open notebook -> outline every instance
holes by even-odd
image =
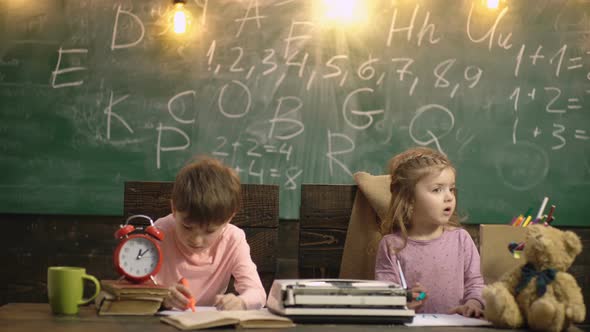
[[[155,315],[164,316],[174,316],[181,315],[188,312],[192,312],[193,311],[189,308],[182,310],[175,308],[176,309],[162,310],[158,311]],[[196,306],[194,310],[198,312],[203,311],[217,311],[217,308],[213,306]]]
[[[247,310],[225,311],[213,311],[207,310],[192,312],[185,312],[181,314],[161,317],[162,322],[172,325],[181,330],[192,330],[205,329],[214,327],[234,325],[243,328],[281,328],[295,326],[289,318],[276,315],[269,313],[266,309],[260,310]]]

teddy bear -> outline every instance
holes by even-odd
[[[504,274],[500,280],[485,287],[483,291],[483,297],[486,304],[484,311],[485,318],[491,322],[494,326],[504,328],[518,328],[528,326],[531,330],[556,332],[565,330],[573,323],[579,323],[585,320],[586,310],[581,289],[572,275],[566,272],[582,249],[582,244],[579,237],[571,231],[562,231],[551,226],[540,224],[535,224],[527,227],[523,253],[526,264]]]

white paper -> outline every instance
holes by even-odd
[[[185,310],[184,311],[176,309],[170,310],[166,310],[158,311],[155,315],[166,316],[173,316],[185,313],[186,312],[193,312],[190,308]],[[206,311],[217,311],[217,308],[213,306],[196,306],[195,308],[195,312]]]
[[[350,280],[341,280],[319,281],[301,281],[297,284],[310,287],[329,287],[333,286],[338,283],[348,283],[349,281],[351,287],[378,287],[376,288],[388,287],[389,285],[388,283],[377,281],[364,281]]]
[[[457,314],[416,314],[414,318],[412,323],[407,323],[404,325],[413,327],[416,326],[488,326],[492,323],[484,319],[465,317],[461,315]]]

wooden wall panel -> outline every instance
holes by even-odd
[[[80,266],[85,267],[88,273],[100,278],[116,278],[112,260],[112,252],[117,242],[113,237],[122,217],[102,217],[53,215],[49,216],[31,215],[10,215],[2,214],[0,220],[4,230],[0,234],[0,257],[3,268],[0,278],[0,304],[11,302],[47,302],[46,282],[48,266]]]
[[[88,272],[100,278],[116,278],[112,263],[112,252],[117,242],[113,237],[114,232],[124,220],[123,216],[107,217],[81,216],[0,214],[0,223],[4,228],[0,235],[0,257],[3,268],[0,278],[0,305],[9,302],[47,302],[46,275],[47,265],[73,265],[86,267]],[[252,212],[238,220],[245,232],[251,248],[251,253],[267,292],[275,278],[337,278],[349,219],[356,189],[354,185],[302,185],[301,220],[278,220],[278,209],[257,208],[258,202],[246,206],[246,210]],[[569,272],[574,275],[584,294],[585,302],[590,304],[590,228],[574,227],[561,227],[576,232],[581,238],[585,249],[577,258]],[[153,216],[162,216],[169,213],[168,199],[156,192],[160,190],[170,190],[171,186],[154,184],[154,189],[150,190],[151,199],[140,196],[126,205],[126,215],[133,213],[146,213],[144,208],[139,205],[139,200],[152,201]],[[245,185],[254,187],[245,188],[245,197],[258,197],[254,200],[268,201],[271,195],[278,200],[278,192],[271,194],[256,190],[256,185]],[[479,224],[465,224],[464,226],[479,248]],[[132,184],[129,188],[138,188]]]
[[[347,229],[353,201],[356,191],[356,186],[346,185],[315,185],[303,184],[301,192],[300,223],[301,229],[310,228],[322,228]]]
[[[346,236],[346,230],[338,229],[316,228],[306,228],[300,230],[299,264],[300,278],[338,278],[343,249]]]
[[[102,217],[94,216],[0,214],[0,223],[4,228],[0,235],[0,255],[3,271],[0,275],[0,305],[9,302],[47,302],[46,282],[48,266],[64,265],[85,267],[88,273],[100,279],[111,279],[119,277],[114,270],[112,254],[118,242],[114,237],[114,233],[125,220],[123,216]],[[251,251],[251,256],[256,264],[263,283],[268,291],[274,279],[277,266],[278,226],[278,186],[264,185],[243,185],[243,208],[234,220],[245,232]],[[169,195],[171,188],[171,182],[151,182],[147,183],[133,182],[126,185],[125,215],[130,215],[138,213],[151,215],[154,219],[168,214],[170,210]]]
[[[299,274],[301,278],[338,278],[340,263],[353,202],[356,191],[356,186],[344,185],[302,185],[301,199],[299,239]]]
[[[302,191],[299,238],[299,274],[301,278],[338,278],[340,264],[347,229],[355,194],[357,189],[355,185],[302,185]],[[580,236],[585,249],[576,259],[569,271],[576,279],[582,289],[587,309],[590,309],[590,267],[590,228],[574,227],[561,227],[554,225],[561,229],[573,231]],[[477,247],[480,245],[479,224],[464,224],[463,227],[468,231]],[[587,310],[587,323],[590,317]]]
[[[277,248],[277,265],[276,278],[281,279],[294,279],[299,277],[299,267],[298,263],[299,259],[298,254],[299,242],[299,224],[298,220],[280,220],[279,225],[279,242]]]
[[[246,226],[259,227],[278,227],[279,213],[278,207],[279,201],[279,187],[275,185],[242,184],[242,205],[241,210],[237,213],[232,222],[236,225],[242,227]],[[149,216],[155,220],[169,214],[171,210],[170,203],[170,198],[173,182],[125,182],[124,207],[124,216],[128,217],[134,214],[144,214]]]

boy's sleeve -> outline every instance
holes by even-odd
[[[380,242],[376,256],[375,275],[375,279],[379,281],[384,281],[395,282],[401,286],[401,282],[398,271],[397,266],[397,260],[396,256],[391,254],[388,242],[384,237]]]
[[[483,308],[485,305],[482,295],[482,291],[484,287],[484,281],[481,274],[480,263],[480,257],[476,247],[470,235],[465,231],[464,231],[465,257],[464,265],[465,285],[464,297],[463,302],[465,302],[470,299],[474,299],[480,302]]]
[[[238,296],[244,301],[248,310],[253,309],[260,309],[266,304],[266,294],[258,273],[257,268],[250,255],[250,248],[246,240],[243,231],[237,242],[237,245],[233,257],[233,263],[232,274],[235,280],[234,285],[235,288],[239,294]]]

